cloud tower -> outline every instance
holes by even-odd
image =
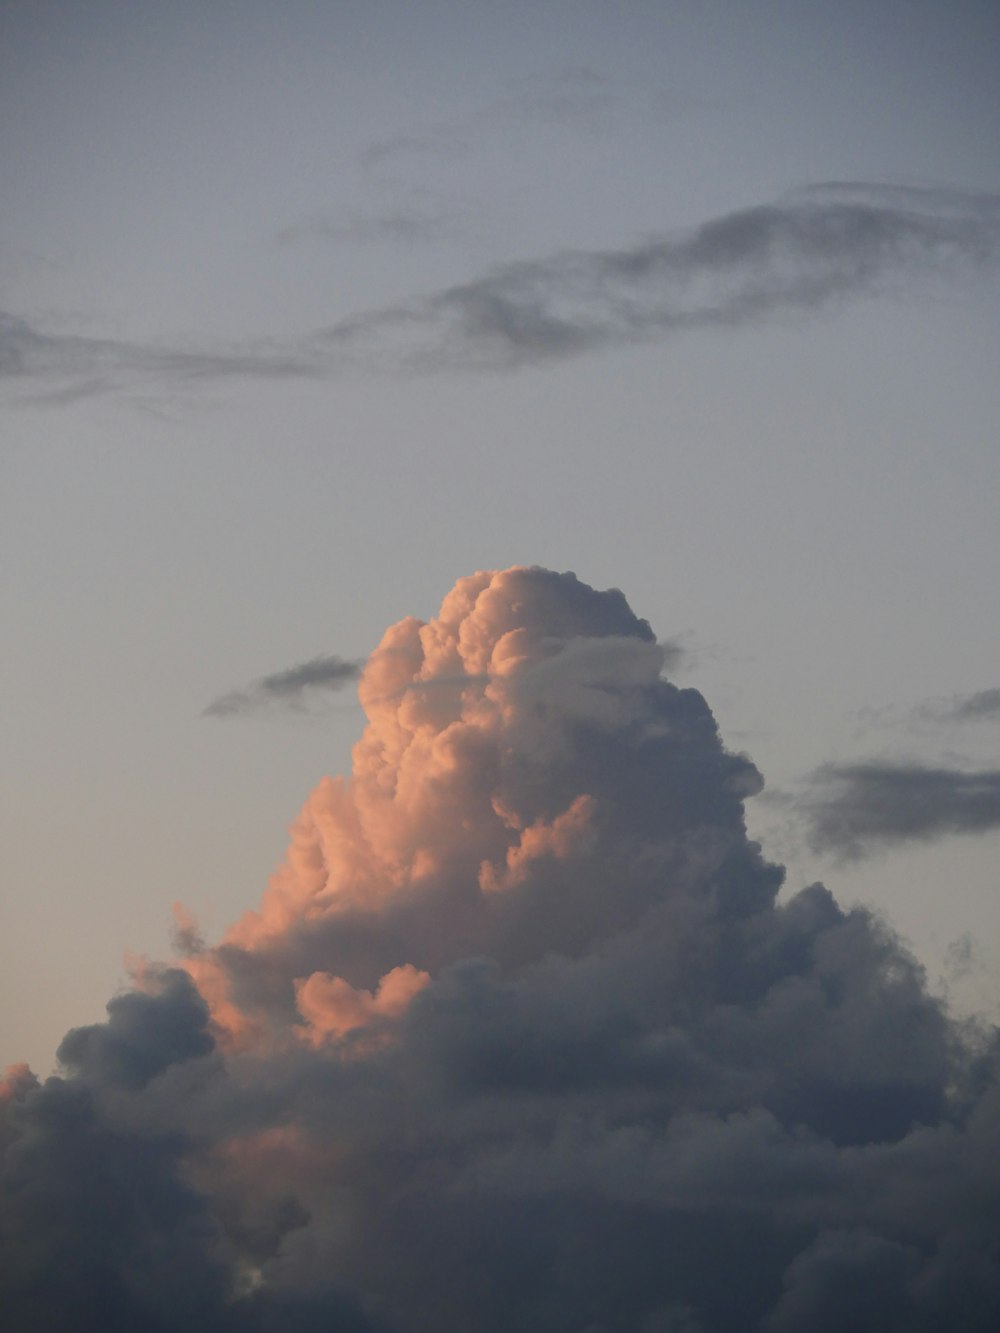
[[[890,928],[863,909],[844,910],[821,884],[777,901],[783,874],[746,835],[742,803],[762,786],[752,761],[725,748],[704,698],[665,679],[668,654],[618,591],[596,592],[569,574],[520,567],[459,579],[432,621],[405,620],[387,630],[359,678],[367,722],[348,777],[322,781],[292,826],[289,852],[261,901],[210,948],[186,921],[186,955],[172,968],[148,968],[133,991],[111,1000],[107,1024],[72,1030],[60,1049],[65,1074],[41,1084],[20,1067],[4,1082],[3,1300],[14,1330],[346,1330],[577,1333],[814,1333],[818,1330],[993,1330],[1000,1315],[1000,1105],[995,1031],[954,1023]]]

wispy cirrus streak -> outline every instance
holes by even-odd
[[[843,183],[813,186],[775,202],[736,210],[683,233],[670,233],[616,249],[566,251],[531,260],[501,264],[480,275],[434,292],[349,316],[298,338],[229,346],[155,345],[60,334],[8,315],[0,319],[0,374],[35,397],[55,401],[130,389],[173,389],[237,378],[272,379],[331,377],[342,373],[419,374],[453,371],[508,371],[619,346],[665,340],[708,328],[753,326],[774,317],[815,313],[835,301],[882,292],[888,286],[996,267],[1000,254],[1000,195],[947,190]]]
[[[1000,721],[1000,688],[994,687],[956,698],[939,710],[938,716],[945,720],[966,722],[985,721]]]
[[[816,850],[832,852],[841,859],[856,860],[890,846],[917,841],[930,841],[949,834],[984,833],[1000,827],[1000,770],[969,771],[952,767],[867,761],[850,764],[831,764],[820,767],[812,777],[808,795],[799,803],[810,827],[810,841]]]
[[[301,710],[309,691],[338,691],[359,678],[363,662],[344,659],[335,655],[321,655],[281,671],[266,675],[244,688],[230,691],[213,700],[203,711],[204,716],[223,717],[249,713],[271,705]]]

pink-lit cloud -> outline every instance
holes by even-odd
[[[41,1085],[21,1066],[0,1085],[4,1152],[0,1215],[3,1315],[13,1333],[205,1329],[212,1333],[276,1333],[280,1329],[399,1333],[579,1330],[792,1333],[869,1327],[908,1333],[992,1333],[1000,1316],[1000,1035],[987,1023],[955,1024],[889,926],[861,907],[845,911],[821,884],[777,900],[783,874],[746,835],[743,802],[762,786],[752,762],[725,749],[705,699],[664,679],[665,652],[618,591],[596,592],[569,574],[518,568],[460,579],[430,622],[407,619],[387,630],[358,682],[367,721],[348,776],[319,783],[292,826],[289,852],[261,898],[215,945],[203,945],[192,916],[178,910],[179,967],[146,966],[134,987],[109,1002],[107,1023],[71,1030],[59,1050],[63,1073]]]

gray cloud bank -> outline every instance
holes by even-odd
[[[994,266],[1000,256],[1000,196],[947,190],[845,184],[816,186],[771,204],[739,210],[707,222],[687,233],[646,240],[621,250],[561,252],[541,259],[501,265],[478,277],[420,298],[346,317],[330,327],[285,344],[209,349],[159,347],[42,332],[23,320],[6,316],[0,324],[0,375],[55,401],[128,388],[168,388],[233,378],[324,377],[347,372],[414,374],[459,370],[508,371],[609,347],[662,340],[698,329],[747,326],[775,317],[815,312],[839,300],[879,292],[929,276],[949,276],[964,268]]]
[[[778,903],[782,873],[746,835],[743,805],[762,785],[750,759],[725,749],[703,696],[662,678],[663,651],[618,591],[595,592],[569,574],[519,568],[460,580],[430,624],[410,619],[388,629],[358,686],[369,719],[348,780],[324,780],[292,828],[292,849],[261,901],[220,942],[109,1003],[107,1022],[71,1031],[59,1051],[64,1073],[41,1084],[21,1066],[0,1087],[0,1300],[6,1333],[181,1333],[320,1333],[598,1333],[993,1333],[1000,1322],[1000,1033],[954,1023],[890,928],[863,909],[846,910],[818,883]],[[465,678],[462,690],[415,686]]]
[[[870,761],[844,765],[824,765],[813,776],[810,793],[800,804],[810,826],[810,841],[816,850],[830,851],[846,859],[858,859],[881,849],[908,842],[933,840],[949,834],[983,833],[1000,828],[1000,770],[970,771],[949,767]]]
[[[272,704],[301,710],[310,691],[337,691],[359,678],[362,663],[332,655],[317,657],[278,672],[264,676],[246,688],[230,691],[218,697],[204,709],[203,716],[224,717],[255,712]]]

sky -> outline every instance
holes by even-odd
[[[484,1190],[505,1218],[531,1176],[602,1197],[566,1271],[623,1216],[649,1218],[642,1174],[680,1193],[706,1185],[670,1174],[738,1123],[762,1194],[779,1137],[797,1124],[842,1156],[803,1167],[824,1207],[787,1197],[802,1235],[780,1237],[739,1290],[764,1328],[813,1328],[821,1276],[860,1263],[906,1327],[936,1328],[951,1238],[916,1238],[889,1212],[831,1232],[848,1148],[868,1145],[862,1193],[902,1171],[878,1145],[910,1143],[907,1118],[944,1125],[945,1022],[1000,1016],[1000,621],[997,616],[1000,380],[1000,13],[992,2],[598,3],[133,3],[0,0],[0,149],[9,186],[0,218],[0,573],[3,634],[1,1050],[56,1083],[13,1082],[44,1120],[41,1179],[62,1150],[45,1097],[90,1097],[106,1141],[171,1123],[202,1146],[183,1166],[225,1237],[196,1299],[230,1311],[234,1272],[254,1330],[295,1301],[303,1329],[336,1307],[346,1328],[468,1326],[471,1286],[446,1296],[403,1265],[390,1292],[369,1214],[339,1218],[334,1165],[309,1156],[332,1087],[343,1092],[347,1174],[377,1194],[356,1139],[379,1080],[414,1097],[413,1157],[463,1199]],[[790,921],[827,967],[857,949],[844,1032],[812,1031],[868,1068],[895,1032],[918,1032],[881,1121],[854,1106],[832,1127],[808,1099],[848,1077],[838,1068],[778,1089],[763,1073],[791,1040],[778,1015],[791,986]],[[673,1042],[678,1025],[635,953],[646,857],[682,887],[648,932],[670,957],[675,933],[777,955],[734,998],[719,981],[675,1073],[634,1075],[655,1110],[629,1106],[608,1034],[627,1009],[637,1043]],[[529,1261],[512,1248],[490,1281],[497,1309],[539,1328],[634,1328],[725,1333],[736,1316],[694,1285],[677,1297],[653,1288],[640,1242],[629,1296],[595,1285],[591,1314],[540,1292],[529,1312],[503,1304],[503,1277]],[[516,1117],[479,1066],[467,1073],[461,1007],[483,1018],[485,1050],[514,1010],[539,1020],[538,1062],[575,1014],[558,1066],[607,1068],[607,1127],[589,1121],[603,1094],[567,1073],[565,1118],[535,1084]],[[257,1182],[316,1171],[330,1189],[255,1218],[236,1180],[239,1159]],[[202,1217],[146,1133],[138,1169],[169,1221]],[[413,1223],[452,1239],[465,1215],[424,1217],[401,1185],[387,1263]],[[577,924],[541,902],[533,876],[584,885]],[[315,1254],[350,1232],[336,1265],[337,1293],[317,1296]],[[489,742],[404,748],[399,735],[443,737],[459,721]],[[889,972],[906,994],[906,1021],[871,1009]],[[469,1153],[426,1155],[432,1111]],[[595,847],[618,869],[624,907],[593,881]],[[250,1110],[294,1085],[301,1123]],[[311,905],[317,856],[348,906]],[[607,746],[641,734],[656,751],[635,770]],[[452,896],[463,874],[489,906],[466,920]],[[735,905],[720,888],[730,855],[751,890]],[[666,1096],[682,1065],[705,1095]],[[240,1121],[226,1144],[205,1130],[215,1113]],[[395,898],[426,879],[438,885],[416,908]],[[415,782],[404,818],[379,802]],[[580,999],[588,974],[608,1003],[601,1013]],[[704,700],[726,750],[717,751],[691,691]],[[408,618],[440,626],[418,652]],[[494,767],[509,752],[526,766],[501,782]],[[694,772],[690,807],[674,768],[683,758]],[[203,1093],[178,1110],[195,1067]],[[677,727],[680,759],[656,748]]]

